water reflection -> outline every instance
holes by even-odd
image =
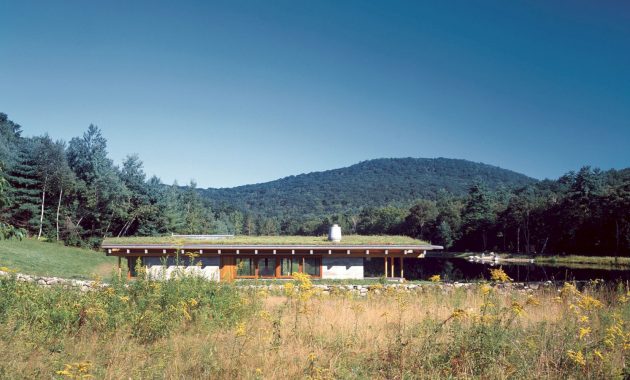
[[[469,281],[485,279],[489,279],[489,269],[493,266],[500,267],[516,282],[538,281],[582,281],[594,279],[602,279],[606,281],[630,281],[630,270],[611,266],[576,264],[569,265],[563,264],[544,263],[539,264],[535,263],[486,263],[472,262],[465,259],[455,258],[444,259],[440,258],[421,259],[409,266],[405,265],[405,277],[411,280],[416,279],[425,280],[432,275],[441,274],[442,278],[451,281]]]

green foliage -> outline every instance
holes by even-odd
[[[345,168],[292,176],[266,183],[223,189],[207,189],[201,191],[213,208],[220,208],[224,205],[229,205],[247,213],[283,218],[287,216],[294,217],[319,217],[348,212],[358,213],[363,208],[390,205],[406,208],[412,205],[417,199],[435,199],[441,189],[458,196],[465,195],[470,185],[476,180],[482,180],[492,191],[502,186],[520,187],[536,181],[521,174],[496,167],[464,160],[444,159],[400,158],[402,159],[379,159],[367,161]]]
[[[168,336],[190,324],[203,325],[210,329],[230,326],[257,309],[255,304],[244,305],[235,288],[193,277],[185,277],[159,282],[152,282],[141,278],[130,283],[119,281],[98,290],[83,292],[76,289],[65,289],[61,287],[43,288],[35,284],[20,282],[10,277],[1,277],[0,282],[0,323],[12,326],[13,333],[30,344],[49,345],[69,335],[96,333],[103,336],[123,333],[142,344],[149,343]]]
[[[296,235],[323,236],[334,222],[342,227],[344,234],[404,234],[457,250],[497,250],[530,254],[630,255],[630,169],[602,171],[588,167],[569,173],[557,180],[537,181],[514,172],[463,160],[440,159],[382,159],[367,161],[345,168],[284,178],[276,181],[227,189],[197,189],[194,181],[186,186],[164,186],[156,176],[147,180],[142,161],[137,155],[128,156],[118,169],[108,156],[106,139],[98,127],[91,125],[83,135],[72,139],[68,145],[45,136],[26,138],[21,136],[21,127],[0,113],[0,161],[7,165],[0,178],[0,218],[6,236],[19,236],[22,228],[29,234],[37,234],[75,246],[97,248],[103,238],[179,234]]]

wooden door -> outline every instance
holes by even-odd
[[[232,256],[222,256],[220,264],[220,281],[230,282],[234,280],[235,276],[235,258]]]

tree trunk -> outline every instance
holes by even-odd
[[[616,234],[616,238],[615,257],[615,264],[618,264],[618,260],[620,241],[620,234],[619,221],[617,218],[615,221]]]
[[[43,226],[43,220],[45,203],[45,199],[47,182],[47,178],[46,176],[42,190],[42,201],[41,205],[40,222],[38,237],[37,239],[40,240],[42,234]]]
[[[526,217],[524,233],[525,240],[526,246],[526,250],[525,250],[527,254],[530,254],[530,242],[529,223],[529,209],[526,213]]]
[[[59,235],[59,221],[60,209],[63,192],[63,188],[60,188],[60,192],[58,201],[58,205],[56,213],[56,227],[57,241],[59,241],[60,240]]]
[[[520,226],[518,226],[517,229],[517,253],[520,253]]]
[[[549,238],[548,236],[545,240],[541,250],[541,255],[544,254],[545,249],[548,241],[549,239]]]

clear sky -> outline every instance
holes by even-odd
[[[493,164],[539,178],[554,178],[587,164],[605,169],[630,166],[630,3],[626,1],[388,1],[145,1],[0,1],[0,110],[22,125],[26,135],[48,134],[66,141],[83,133],[91,122],[99,126],[108,140],[110,154],[118,164],[129,153],[139,153],[149,175],[156,174],[165,182],[196,180],[201,187],[220,187],[262,182],[299,173],[343,167],[366,159],[385,157],[453,157]]]

